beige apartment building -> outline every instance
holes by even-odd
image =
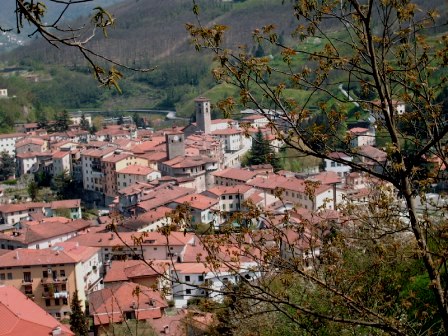
[[[58,319],[69,317],[71,300],[74,292],[78,290],[78,296],[84,309],[87,296],[92,291],[101,289],[101,274],[102,264],[99,248],[82,246],[76,243],[60,243],[50,248],[37,250],[27,249],[17,249],[0,255],[0,283],[5,285],[12,286],[18,289],[51,315]]]

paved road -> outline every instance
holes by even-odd
[[[164,110],[142,109],[125,109],[123,110],[106,111],[90,110],[78,110],[77,112],[71,113],[77,115],[82,113],[91,114],[105,114],[113,112],[124,112],[122,113],[129,112],[133,113],[135,112],[139,113],[156,114],[164,114],[166,115],[166,119],[173,120],[189,120],[189,118],[187,118],[177,117],[176,112],[174,111],[168,110]]]

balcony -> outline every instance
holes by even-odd
[[[33,284],[33,280],[35,279],[30,278],[26,278],[22,280],[22,285],[24,286],[31,285]]]
[[[59,277],[57,278],[42,278],[41,281],[42,284],[52,284],[65,283],[67,282],[67,278],[65,277]]]
[[[36,299],[35,298],[35,295],[32,293],[25,293],[25,294],[27,297],[28,298],[32,300]]]
[[[42,293],[42,297],[43,299],[47,299],[54,298],[54,295],[55,293],[51,291],[47,291],[49,292],[44,292]]]

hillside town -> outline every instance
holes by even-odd
[[[211,120],[211,100],[200,96],[195,101],[196,122],[187,126],[158,130],[138,128],[134,123],[109,124],[94,133],[80,129],[80,117],[73,117],[68,131],[51,133],[34,123],[17,125],[17,133],[0,135],[0,150],[14,157],[16,170],[10,179],[45,174],[52,179],[62,175],[79,186],[80,198],[42,201],[17,199],[0,189],[0,284],[0,315],[17,328],[27,328],[27,334],[34,334],[34,330],[44,330],[51,335],[74,335],[66,324],[74,295],[92,320],[92,331],[97,335],[107,334],[107,330],[127,319],[146,321],[158,335],[185,335],[185,319],[189,316],[188,329],[198,335],[213,319],[212,314],[189,309],[189,301],[203,297],[219,302],[223,300],[222,287],[229,283],[236,284],[243,278],[252,282],[260,275],[260,260],[238,251],[238,266],[230,269],[223,265],[213,268],[206,262],[209,250],[204,247],[201,235],[206,229],[210,235],[220,235],[229,226],[238,232],[246,224],[260,233],[273,223],[287,232],[286,237],[296,242],[293,252],[288,244],[274,239],[269,243],[276,246],[283,257],[299,253],[308,267],[312,267],[312,258],[320,254],[321,238],[313,234],[313,225],[321,221],[342,222],[338,209],[345,203],[364,205],[379,182],[373,177],[354,170],[340,161],[362,160],[358,163],[379,171],[386,168],[387,154],[375,145],[375,127],[356,127],[348,130],[351,146],[358,149],[359,157],[353,158],[342,152],[333,152],[320,164],[301,172],[275,170],[271,164],[265,164],[242,167],[241,160],[251,149],[257,133],[261,132],[277,152],[283,146],[269,125],[269,119],[253,110],[245,110],[241,120],[223,119]],[[234,220],[233,213],[247,213],[251,208],[272,214],[270,221],[262,215],[246,223]],[[233,262],[232,246],[221,245],[218,252],[226,262]],[[284,220],[286,212],[290,223],[304,223],[304,232],[299,235]],[[98,217],[85,216],[86,208],[97,209]],[[179,208],[189,215],[179,220]],[[253,235],[245,238],[248,245],[252,243]]]

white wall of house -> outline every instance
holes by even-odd
[[[65,171],[70,177],[72,174],[71,156],[69,152],[68,154],[61,158],[53,158],[53,175],[55,176],[63,174]]]
[[[15,155],[15,145],[16,141],[23,138],[23,136],[21,135],[13,135],[11,134],[10,136],[6,135],[2,135],[0,138],[0,152],[6,151],[9,155]]]
[[[351,169],[351,167],[350,166],[328,159],[324,159],[325,165],[325,171],[328,171],[337,173],[340,178],[344,177],[350,173]],[[352,159],[348,157],[343,159],[350,161],[352,160]]]
[[[102,289],[104,287],[101,283],[101,271],[103,267],[103,264],[99,250],[98,252],[93,254],[90,258],[82,262],[77,263],[75,267],[76,288],[78,292],[78,297],[81,303],[83,310],[85,309],[85,303],[87,299],[88,294],[93,291]]]

